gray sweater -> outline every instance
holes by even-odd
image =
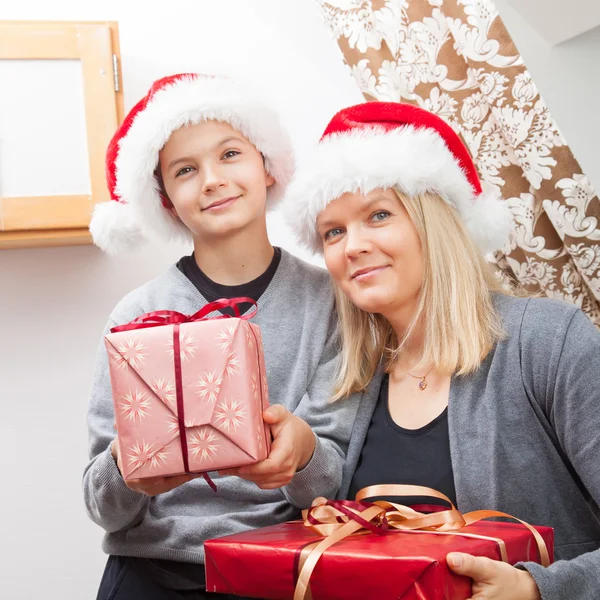
[[[496,300],[508,337],[495,347],[476,374],[452,378],[448,408],[451,457],[455,481],[458,507],[463,512],[479,509],[494,509],[509,513],[531,523],[555,527],[556,562],[547,569],[531,562],[523,565],[535,578],[544,600],[599,600],[600,591],[600,334],[585,315],[572,305],[546,299],[518,299],[498,295]],[[339,497],[346,497],[378,397],[370,393],[361,402],[352,434]],[[379,388],[379,376],[372,387]]]
[[[288,487],[277,490],[262,490],[253,484],[236,477],[214,477],[219,492],[214,493],[201,478],[152,499],[127,488],[111,454],[110,445],[115,435],[110,381],[104,342],[100,344],[88,416],[90,461],[85,470],[83,486],[86,507],[90,518],[106,531],[102,549],[109,554],[202,563],[204,559],[203,540],[298,518],[298,507],[307,507],[317,495],[333,497],[340,486],[343,463],[359,398],[352,398],[348,403],[329,403],[337,360],[337,344],[332,292],[327,273],[282,251],[281,262],[269,286],[258,301],[259,311],[252,321],[260,326],[263,340],[270,401],[283,405],[307,422],[317,435],[317,447],[309,464],[295,475]],[[111,315],[106,329],[129,321],[146,312],[169,309],[191,315],[207,303],[188,279],[174,265],[166,274],[127,295],[117,306]]]

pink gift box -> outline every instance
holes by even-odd
[[[270,432],[262,418],[262,411],[268,407],[268,393],[261,337],[259,327],[247,321],[247,317],[206,319],[202,316],[215,309],[217,303],[213,303],[191,317],[168,311],[161,311],[143,316],[128,325],[115,328],[104,337],[108,355],[116,423],[124,479],[131,479],[175,475],[190,472],[205,472],[251,464],[266,459],[270,449]]]

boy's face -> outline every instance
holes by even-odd
[[[165,190],[173,206],[171,210],[191,231],[195,238],[208,239],[237,232],[260,219],[264,219],[267,189],[275,180],[266,173],[262,156],[248,140],[228,124],[215,121],[207,121],[196,125],[185,126],[174,132],[159,154],[160,166]]]

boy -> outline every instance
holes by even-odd
[[[101,343],[89,411],[90,461],[84,473],[84,494],[89,517],[106,530],[103,548],[110,556],[97,599],[204,598],[203,540],[296,518],[298,507],[307,507],[315,496],[333,497],[339,487],[343,461],[359,398],[335,405],[329,402],[337,357],[333,297],[326,273],[269,244],[266,226],[266,205],[272,205],[281,195],[292,174],[292,154],[275,113],[245,96],[235,83],[227,79],[190,74],[167,77],[155,83],[147,95],[130,112],[112,140],[107,153],[107,175],[112,200],[96,208],[90,227],[95,243],[111,253],[134,247],[144,239],[183,237],[193,241],[194,253],[183,258],[163,275],[127,295],[112,312],[106,330],[154,310],[175,310],[189,315],[215,299],[248,296],[258,303],[258,315],[252,320],[261,327],[271,405],[263,417],[270,426],[274,442],[269,457],[257,465],[230,470],[217,480],[218,492],[214,493],[204,480],[194,475],[124,481],[118,466],[122,460],[115,439],[114,416],[106,351]]]

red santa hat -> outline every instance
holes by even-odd
[[[299,168],[287,191],[284,210],[288,221],[302,243],[317,254],[322,253],[322,243],[316,231],[317,215],[333,200],[348,192],[359,192],[366,194],[377,188],[395,188],[412,197],[426,191],[435,192],[456,209],[472,238],[484,253],[499,249],[506,241],[512,226],[512,216],[505,202],[493,193],[483,191],[475,166],[467,149],[455,131],[440,117],[416,106],[400,103],[368,102],[344,109],[335,115],[327,127],[316,150],[307,162]]]
[[[112,254],[133,249],[147,238],[158,238],[166,241],[179,238],[191,239],[189,230],[165,208],[169,205],[162,194],[155,173],[159,160],[159,153],[174,131],[186,125],[212,120],[227,123],[247,138],[264,157],[266,170],[276,181],[267,190],[267,207],[271,208],[281,198],[294,170],[293,154],[287,134],[282,127],[275,112],[253,97],[237,83],[227,78],[187,73],[170,76],[156,81],[145,96],[133,107],[111,140],[106,155],[106,174],[111,201],[96,204],[90,225],[90,230],[95,244]]]

